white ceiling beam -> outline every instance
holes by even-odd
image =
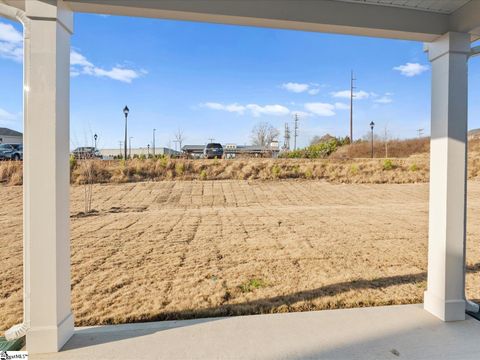
[[[75,12],[97,13],[183,20],[253,26],[347,34],[424,41],[433,41],[449,30],[449,15],[409,9],[375,5],[350,3],[327,0],[314,1],[308,0],[188,0],[65,0]]]

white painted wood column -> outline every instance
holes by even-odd
[[[35,0],[28,0],[26,4],[26,13],[29,20],[29,29],[25,44],[24,67],[24,257],[24,320],[29,327],[27,334],[27,350],[33,353],[50,352],[58,351],[73,334],[73,316],[71,310],[71,297],[69,211],[69,134],[70,38],[73,28],[73,14],[64,5],[62,1],[52,1],[46,3]]]
[[[444,321],[465,320],[465,277],[466,167],[467,115],[468,81],[467,76],[467,63],[470,50],[470,35],[461,33],[447,33],[438,40],[428,45],[428,52],[432,67],[431,142],[430,171],[429,233],[428,256],[428,281],[424,299],[424,308],[428,311]]]

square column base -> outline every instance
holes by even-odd
[[[58,326],[44,327],[32,327],[27,331],[26,342],[26,349],[31,353],[41,353],[58,352],[72,336],[74,331],[74,318],[71,312]]]
[[[427,290],[424,294],[424,309],[433,315],[444,321],[456,321],[465,320],[466,318],[465,309],[466,311],[466,302],[464,299],[452,300],[448,300],[442,299],[432,294]]]

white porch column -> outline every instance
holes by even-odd
[[[429,236],[428,255],[428,283],[424,298],[424,309],[445,321],[465,320],[465,271],[466,167],[467,113],[467,63],[470,50],[470,35],[461,33],[447,33],[438,40],[428,45],[429,58],[432,65],[431,141],[430,170]]]
[[[58,351],[73,334],[73,321],[70,292],[71,281],[70,272],[69,197],[69,97],[70,37],[73,27],[73,15],[64,5],[62,1],[41,2],[36,0],[28,0],[26,4],[26,13],[29,20],[29,31],[25,41],[24,74],[25,95],[24,114],[24,297],[24,319],[30,327],[27,333],[27,350],[34,353]]]

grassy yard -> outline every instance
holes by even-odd
[[[77,325],[83,325],[229,315],[312,310],[421,302],[426,282],[428,184],[330,184],[319,180],[249,181],[239,180],[207,181],[169,181],[120,184],[95,184],[93,190],[93,215],[83,218],[83,186],[71,186],[72,304]],[[0,263],[0,330],[22,321],[22,241],[21,186],[0,187],[0,237],[3,259]],[[479,274],[480,266],[480,182],[471,181],[469,185],[468,263],[467,287],[470,298],[480,298]]]

